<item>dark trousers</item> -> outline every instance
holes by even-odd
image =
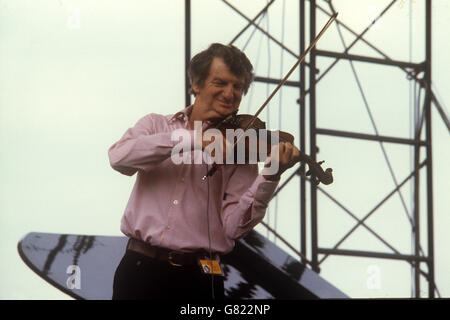
[[[214,299],[220,301],[224,299],[224,280],[222,276],[204,274],[198,265],[192,265],[179,267],[171,265],[168,261],[164,261],[151,258],[131,250],[127,250],[118,267],[115,274],[113,288],[113,300],[117,300],[132,299],[136,300],[145,299],[175,299],[190,300],[195,299],[208,300],[212,300],[212,291],[214,287]]]

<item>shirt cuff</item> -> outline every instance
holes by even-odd
[[[275,191],[279,183],[279,180],[276,181],[266,180],[262,174],[259,174],[255,180],[251,188],[255,191],[253,192],[254,196],[254,201],[256,205],[266,207],[272,198],[273,194]]]
[[[264,217],[267,207],[278,185],[279,181],[273,181],[267,180],[260,174],[259,174],[250,188],[250,194],[253,194],[253,207],[252,214],[250,220],[243,224],[241,224],[241,228],[249,225],[249,224],[253,225],[260,222]]]

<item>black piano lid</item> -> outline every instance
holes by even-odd
[[[18,244],[18,250],[22,259],[31,269],[48,282],[75,299],[102,300],[111,300],[114,274],[117,267],[125,252],[128,238],[120,236],[77,235],[30,232]],[[222,257],[222,265],[225,276],[225,295],[232,299],[344,299],[349,297],[303,264],[292,257],[258,232],[253,230],[243,239],[236,242],[236,248],[229,254]],[[79,288],[72,282],[75,271],[80,276]]]

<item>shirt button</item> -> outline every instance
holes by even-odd
[[[169,231],[171,227],[169,226],[167,226],[167,228]]]
[[[181,181],[184,182],[186,180],[183,178],[181,178]]]
[[[174,200],[173,203],[175,205],[179,204],[178,203],[178,200]]]

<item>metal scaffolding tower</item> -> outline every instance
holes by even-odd
[[[413,297],[421,297],[421,276],[428,282],[428,297],[434,297],[436,292],[434,269],[433,192],[433,173],[431,123],[432,103],[436,107],[449,130],[449,121],[432,90],[431,81],[431,0],[425,0],[424,26],[425,42],[425,60],[419,63],[415,63],[391,59],[389,56],[365,39],[365,35],[379,19],[389,11],[397,0],[392,0],[362,32],[357,33],[338,18],[335,22],[335,27],[345,49],[342,53],[319,49],[320,44],[310,52],[308,62],[303,61],[299,69],[299,81],[287,81],[285,86],[296,87],[299,91],[299,127],[300,139],[298,147],[302,150],[309,148],[309,154],[315,160],[317,156],[317,139],[321,136],[331,136],[341,139],[355,139],[378,142],[390,171],[395,187],[370,210],[363,218],[359,218],[325,190],[301,178],[299,187],[300,215],[300,248],[296,251],[303,262],[309,264],[315,272],[320,272],[320,265],[330,254],[351,257],[367,257],[383,259],[401,260],[410,264],[413,271]],[[418,86],[414,107],[416,115],[413,138],[380,135],[372,119],[374,134],[338,130],[317,126],[316,111],[316,99],[320,89],[317,85],[340,60],[348,60],[360,90],[359,81],[353,65],[354,61],[401,69],[405,74],[408,81]],[[299,54],[292,51],[257,24],[258,19],[269,10],[275,0],[268,1],[254,18],[248,17],[228,1],[222,0],[227,7],[246,20],[247,24],[236,36],[231,43],[251,27],[256,29],[292,55],[298,57],[309,44],[305,42],[309,31],[309,40],[316,36],[316,18],[318,14],[330,16],[336,12],[332,1],[299,0]],[[413,248],[413,254],[402,253],[387,241],[366,223],[367,219],[375,214],[384,203],[394,195],[399,196],[409,217]],[[320,246],[318,195],[319,191],[327,197],[356,221],[355,226],[332,247]],[[413,170],[402,181],[397,181],[384,148],[384,144],[400,144],[413,148],[414,160]],[[359,227],[363,227],[390,249],[390,253],[362,250],[347,250],[339,248],[340,244]],[[196,3],[185,0],[185,59],[187,68],[191,55],[191,6]],[[412,183],[414,197],[410,216],[400,189],[408,183]],[[362,42],[376,52],[379,57],[350,54],[349,49]],[[275,195],[279,194],[295,175],[305,176],[305,168],[301,166],[277,188]],[[335,59],[333,63],[322,72],[317,69],[317,58]],[[256,75],[255,82],[278,84],[281,80]],[[186,73],[186,106],[191,104],[189,79]],[[343,40],[342,30],[353,35],[353,41],[347,46]],[[426,193],[426,212],[420,212],[421,191]],[[420,172],[426,170],[425,189],[420,183]],[[421,247],[425,238],[427,249]],[[425,159],[421,160],[421,151],[425,153]],[[420,233],[425,228],[426,238]],[[367,101],[365,101],[366,107],[371,117]],[[427,271],[420,269],[425,263]],[[309,232],[311,239],[306,239]],[[307,224],[310,220],[309,230]],[[425,226],[420,224],[425,221]]]

